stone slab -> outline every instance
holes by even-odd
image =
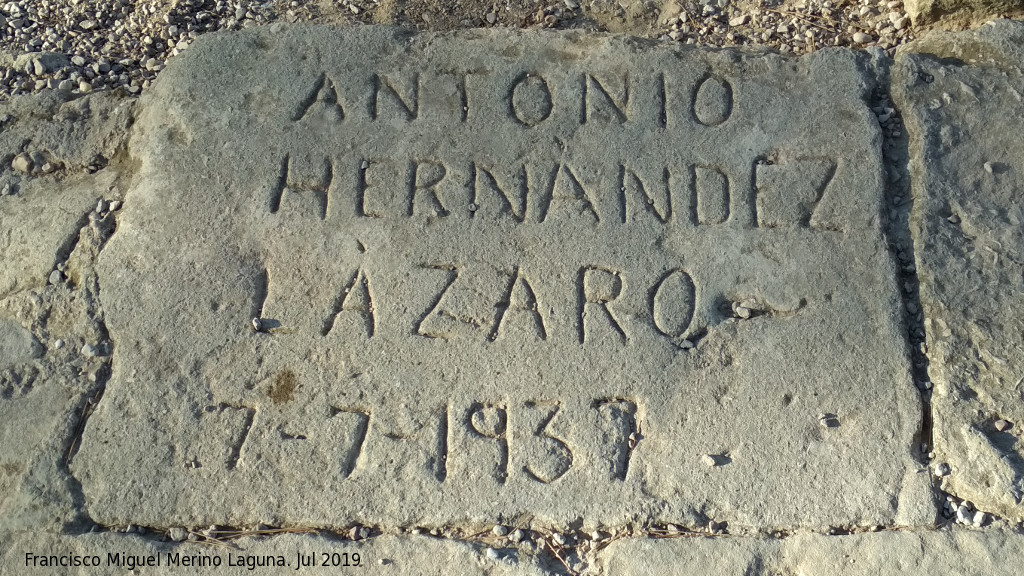
[[[1024,127],[1024,82],[1022,78],[1024,25],[1001,21],[969,33],[938,35],[908,50],[898,60],[893,89],[907,118],[915,205],[911,217],[932,382],[936,464],[949,463],[952,473],[941,481],[944,489],[975,504],[978,508],[1010,518],[1024,519],[1024,452],[1020,439],[1024,418],[1024,352],[1019,311],[1024,302],[1021,284],[1024,271],[1024,205],[1019,201],[1024,190],[1024,145],[1017,136]],[[1004,420],[1011,426],[999,431],[996,421]]]
[[[353,522],[399,526],[526,520],[541,526],[617,525],[652,518],[705,527],[708,519],[758,526],[897,524],[901,508],[931,501],[911,454],[920,424],[919,402],[910,380],[893,269],[878,223],[883,186],[879,127],[865,102],[874,86],[867,55],[828,49],[798,60],[767,54],[695,50],[612,36],[493,32],[417,35],[389,28],[274,27],[206,37],[171,63],[141,101],[130,149],[139,169],[99,266],[102,305],[113,344],[113,374],[72,465],[95,521],[111,525],[269,524],[342,527]]]
[[[333,575],[344,573],[398,576],[466,576],[514,574],[528,576],[538,576],[547,573],[534,556],[522,555],[515,549],[501,549],[495,558],[486,556],[486,545],[424,537],[385,535],[358,542],[344,541],[316,535],[287,534],[270,537],[246,537],[229,540],[223,544],[160,541],[162,535],[140,536],[136,534],[108,533],[83,534],[78,536],[22,533],[0,533],[0,570],[7,574],[107,576],[128,574],[149,575],[189,575],[207,573],[230,575],[270,574]],[[53,566],[54,562],[77,562],[78,566]]]
[[[90,165],[93,171],[106,165],[125,142],[131,116],[131,103],[108,94],[89,96],[67,101],[55,92],[42,95],[18,97],[0,104],[0,263],[0,299],[26,289],[43,287],[62,253],[66,257],[88,213],[100,197],[109,196],[113,181],[96,181],[103,178],[85,174]],[[34,160],[28,173],[13,168],[13,160],[21,155]],[[45,174],[41,169],[48,164]]]
[[[1024,552],[1024,535],[1006,530],[934,530],[918,532],[895,531],[838,536],[826,536],[818,534],[798,534],[782,539],[726,538],[684,538],[653,540],[625,540],[614,542],[600,555],[599,564],[603,573],[626,576],[659,573],[669,576],[702,573],[724,576],[745,576],[749,574],[798,574],[807,576],[832,575],[925,576],[935,574],[958,574],[974,576],[1007,576],[1019,573],[1019,559]]]

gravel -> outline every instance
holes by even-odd
[[[615,3],[577,2],[572,0],[496,4],[483,0],[466,0],[454,5],[449,0],[416,0],[396,9],[392,3],[375,0],[327,0],[316,3],[281,0],[20,0],[0,4],[0,97],[46,90],[58,90],[73,95],[113,89],[136,95],[149,86],[170,59],[184,51],[202,34],[222,30],[234,30],[276,22],[319,22],[337,24],[379,23],[439,30],[479,27],[555,28],[622,32],[672,42],[710,46],[760,46],[786,53],[804,53],[828,46],[878,46],[889,51],[916,36],[899,0],[673,0],[632,4],[628,11]]]

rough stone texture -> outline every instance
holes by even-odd
[[[0,105],[0,351],[0,530],[62,529],[80,520],[83,502],[76,482],[68,473],[66,462],[82,411],[99,386],[106,361],[99,349],[106,336],[96,295],[96,276],[91,266],[114,219],[94,213],[98,198],[118,196],[118,176],[130,172],[129,168],[103,169],[126,141],[131,115],[131,103],[106,95],[67,101],[55,93],[37,97],[12,99]],[[82,355],[86,345],[98,354]]]
[[[781,540],[767,539],[693,538],[651,540],[626,540],[612,543],[600,556],[601,573],[626,576],[656,573],[667,575],[701,573],[711,573],[722,576],[745,576],[751,574],[797,574],[808,576],[843,574],[853,576],[925,576],[937,574],[959,574],[975,576],[1007,576],[1019,573],[1019,559],[1024,552],[1024,536],[1018,533],[994,531],[942,530],[912,533],[896,531],[830,537],[816,534],[799,534]]]
[[[1019,520],[1024,518],[1024,455],[1019,438],[1024,421],[1024,354],[1020,310],[1024,300],[1021,284],[1024,267],[1024,208],[1020,201],[1024,185],[1021,175],[1024,144],[1014,136],[1024,129],[1024,80],[1022,76],[1024,26],[1003,21],[970,33],[937,37],[916,49],[936,51],[936,55],[907,53],[900,58],[893,86],[909,123],[915,204],[912,217],[931,376],[935,386],[933,403],[936,462],[948,462],[953,472],[941,482],[944,489],[984,510]],[[1003,418],[1013,425],[999,432],[994,423]]]
[[[7,574],[107,576],[131,573],[149,575],[176,575],[210,573],[230,575],[273,574],[332,575],[351,572],[368,575],[411,576],[473,576],[514,574],[528,576],[539,576],[548,572],[536,558],[513,549],[501,549],[497,559],[484,555],[485,546],[432,538],[386,535],[359,542],[344,542],[314,535],[285,534],[267,538],[246,537],[229,541],[231,545],[160,542],[158,537],[108,533],[86,534],[73,537],[43,534],[0,533],[0,570]],[[72,558],[98,557],[98,566],[53,568],[27,564],[26,554]],[[305,564],[297,570],[300,555],[307,560],[312,556],[316,564]],[[360,567],[345,567],[344,562],[354,563],[357,554]],[[144,564],[150,556],[154,557],[150,566]],[[216,566],[211,564],[216,557],[221,563]],[[182,566],[185,561],[193,561],[191,566]],[[176,556],[177,565],[168,565]]]
[[[0,299],[21,290],[44,286],[50,273],[60,258],[66,257],[88,213],[102,196],[110,196],[114,183],[110,174],[87,174],[85,170],[91,166],[93,171],[106,165],[125,141],[131,117],[131,103],[108,94],[85,97],[66,102],[57,92],[33,97],[19,97],[0,104],[0,259],[4,264],[0,269]],[[20,155],[29,159],[31,168],[26,175],[13,168],[14,160]]]
[[[401,526],[530,519],[538,525],[586,527],[655,518],[704,527],[709,518],[754,526],[884,525],[917,520],[931,497],[911,455],[921,411],[908,375],[893,269],[877,222],[883,187],[878,126],[865,103],[873,86],[866,56],[836,49],[793,60],[775,55],[696,51],[605,36],[484,32],[416,36],[386,28],[275,27],[207,37],[170,65],[143,99],[130,153],[141,165],[113,236],[99,260],[102,302],[113,345],[113,374],[72,465],[93,519],[104,524],[346,525],[353,522]]]
[[[940,21],[954,21],[962,23],[980,22],[991,17],[1001,15],[1020,14],[1024,9],[1024,3],[1020,0],[904,0],[903,6],[914,25],[924,25]]]

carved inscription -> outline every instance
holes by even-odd
[[[561,402],[552,400],[517,402],[470,402],[423,411],[407,407],[383,411],[391,415],[385,422],[380,421],[381,409],[329,406],[321,420],[284,420],[252,408],[221,404],[209,407],[202,412],[203,428],[216,427],[228,430],[220,457],[206,449],[184,451],[197,454],[185,467],[195,469],[217,464],[219,458],[227,471],[243,471],[265,459],[287,465],[308,466],[315,461],[326,463],[341,481],[362,475],[412,474],[442,485],[454,474],[467,475],[482,471],[499,486],[514,480],[551,484],[576,469],[578,449],[564,431],[572,427],[585,429],[585,437],[601,440],[587,457],[588,469],[577,472],[608,481],[628,481],[630,461],[642,438],[638,403],[628,399],[613,398],[595,400],[581,410],[567,413]]]
[[[783,160],[776,163],[761,162],[756,165],[757,213],[758,226],[774,228],[799,226],[817,228],[829,228],[817,219],[817,209],[824,199],[825,193],[836,173],[838,163],[828,158],[797,158]]]
[[[650,334],[680,344],[694,331],[693,321],[698,304],[697,283],[683,269],[671,269],[659,276],[651,276],[647,283],[631,287],[626,272],[607,266],[591,265],[580,268],[563,296],[575,301],[575,308],[553,309],[542,304],[553,296],[550,284],[542,292],[528,268],[519,267],[496,274],[500,277],[491,294],[481,292],[479,281],[493,271],[479,266],[467,269],[452,263],[433,263],[416,266],[411,273],[431,287],[425,307],[418,312],[410,310],[408,319],[394,318],[399,327],[404,320],[410,336],[444,340],[477,335],[488,342],[574,340],[581,344],[609,339],[625,345],[642,325],[646,325]],[[378,301],[398,300],[387,292],[375,292],[375,281],[361,268],[350,272],[347,281],[330,302],[324,302],[325,310],[318,336],[327,337],[338,332],[344,338],[374,339],[379,329],[377,311]],[[294,326],[298,324],[288,317],[264,319],[257,316],[265,334],[293,336],[296,330],[277,330],[279,326]],[[254,297],[254,308],[262,311],[270,300],[290,297],[284,290],[276,291],[268,284],[260,284]],[[645,303],[646,314],[626,316],[620,309],[626,297],[640,299]],[[557,315],[571,320],[574,332],[551,330],[551,317]],[[494,310],[493,317],[479,317],[472,310]],[[303,307],[318,306],[317,302],[303,300]],[[295,309],[275,304],[274,309]]]

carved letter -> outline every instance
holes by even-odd
[[[653,195],[648,193],[647,188],[637,173],[624,165],[620,165],[619,176],[619,187],[621,195],[620,202],[622,223],[626,223],[629,218],[629,197],[637,197],[642,206],[662,223],[667,223],[672,215],[672,205],[670,185],[670,174],[668,168],[663,168],[661,186],[657,187],[665,192]],[[630,196],[631,190],[636,192]],[[659,205],[664,207],[659,209]]]
[[[552,211],[552,207],[558,200],[560,205],[568,201],[578,201],[580,205],[579,213],[586,211],[592,215],[595,222],[600,222],[600,217],[590,196],[577,177],[566,164],[562,164],[558,173],[552,184],[546,208],[541,213],[540,222],[544,223]],[[570,189],[569,193],[564,193],[564,186],[559,186],[559,182],[565,182]],[[562,179],[557,178],[558,175],[565,175]]]
[[[312,115],[317,121],[332,122],[339,122],[346,117],[334,84],[325,74],[321,74],[314,88],[304,101],[300,104],[296,113],[293,117],[293,121],[300,121]]]
[[[595,119],[605,122],[616,121],[621,124],[627,121],[626,111],[628,106],[630,95],[630,84],[628,75],[624,75],[621,82],[622,89],[618,92],[622,96],[614,99],[603,84],[594,75],[586,74],[583,79],[582,85],[583,95],[582,124]]]
[[[320,166],[319,170],[304,157],[302,162],[304,170],[297,170],[295,166],[296,162],[290,155],[286,155],[282,162],[278,179],[271,191],[269,206],[270,213],[277,213],[280,209],[285,193],[306,196],[306,192],[313,196],[314,202],[313,210],[321,220],[325,220],[328,214],[330,189],[333,179],[333,166],[331,161],[325,158]]]
[[[708,126],[717,126],[728,120],[731,115],[734,101],[732,86],[725,80],[706,75],[699,82],[694,92],[691,106],[694,118],[701,124]]]
[[[531,127],[535,126],[549,117],[553,108],[552,96],[547,83],[542,77],[535,75],[523,74],[514,81],[508,93],[509,114],[522,125]]]
[[[536,294],[526,278],[522,276],[521,271],[517,268],[501,301],[496,305],[497,313],[489,338],[492,342],[497,339],[501,330],[504,319],[510,311],[521,311],[533,316],[536,335],[541,340],[547,340],[547,335]],[[517,291],[517,286],[522,288]]]
[[[654,324],[657,330],[662,334],[677,342],[683,340],[689,328],[695,313],[696,297],[696,287],[691,278],[685,271],[677,269],[668,272],[656,285],[651,296],[651,310]]]
[[[336,298],[330,315],[324,323],[321,333],[324,337],[331,333],[340,315],[344,312],[354,312],[362,317],[367,337],[371,338],[375,335],[376,322],[374,311],[374,306],[369,281],[363,270],[359,269],[353,276],[347,287]]]
[[[693,217],[697,225],[721,224],[728,220],[730,212],[730,185],[728,177],[724,172],[714,167],[694,166],[694,196]]]
[[[610,303],[616,300],[623,293],[624,285],[621,273],[613,270],[591,266],[580,270],[577,290],[578,294],[578,319],[579,339],[580,343],[586,343],[588,308],[594,305],[601,309],[608,320],[611,328],[624,343],[627,339],[627,335],[621,324],[617,319],[610,308]]]
[[[408,216],[413,216],[416,211],[417,199],[421,192],[428,192],[435,214],[448,217],[449,213],[445,208],[440,200],[436,187],[445,177],[447,172],[443,164],[432,162],[422,162],[412,161],[409,166]]]
[[[378,120],[381,112],[381,96],[382,92],[388,95],[391,102],[403,112],[406,120],[410,121],[418,118],[419,108],[419,73],[413,73],[411,81],[411,87],[405,96],[399,94],[398,90],[390,79],[374,74],[373,79],[373,95],[371,111],[371,119]]]

